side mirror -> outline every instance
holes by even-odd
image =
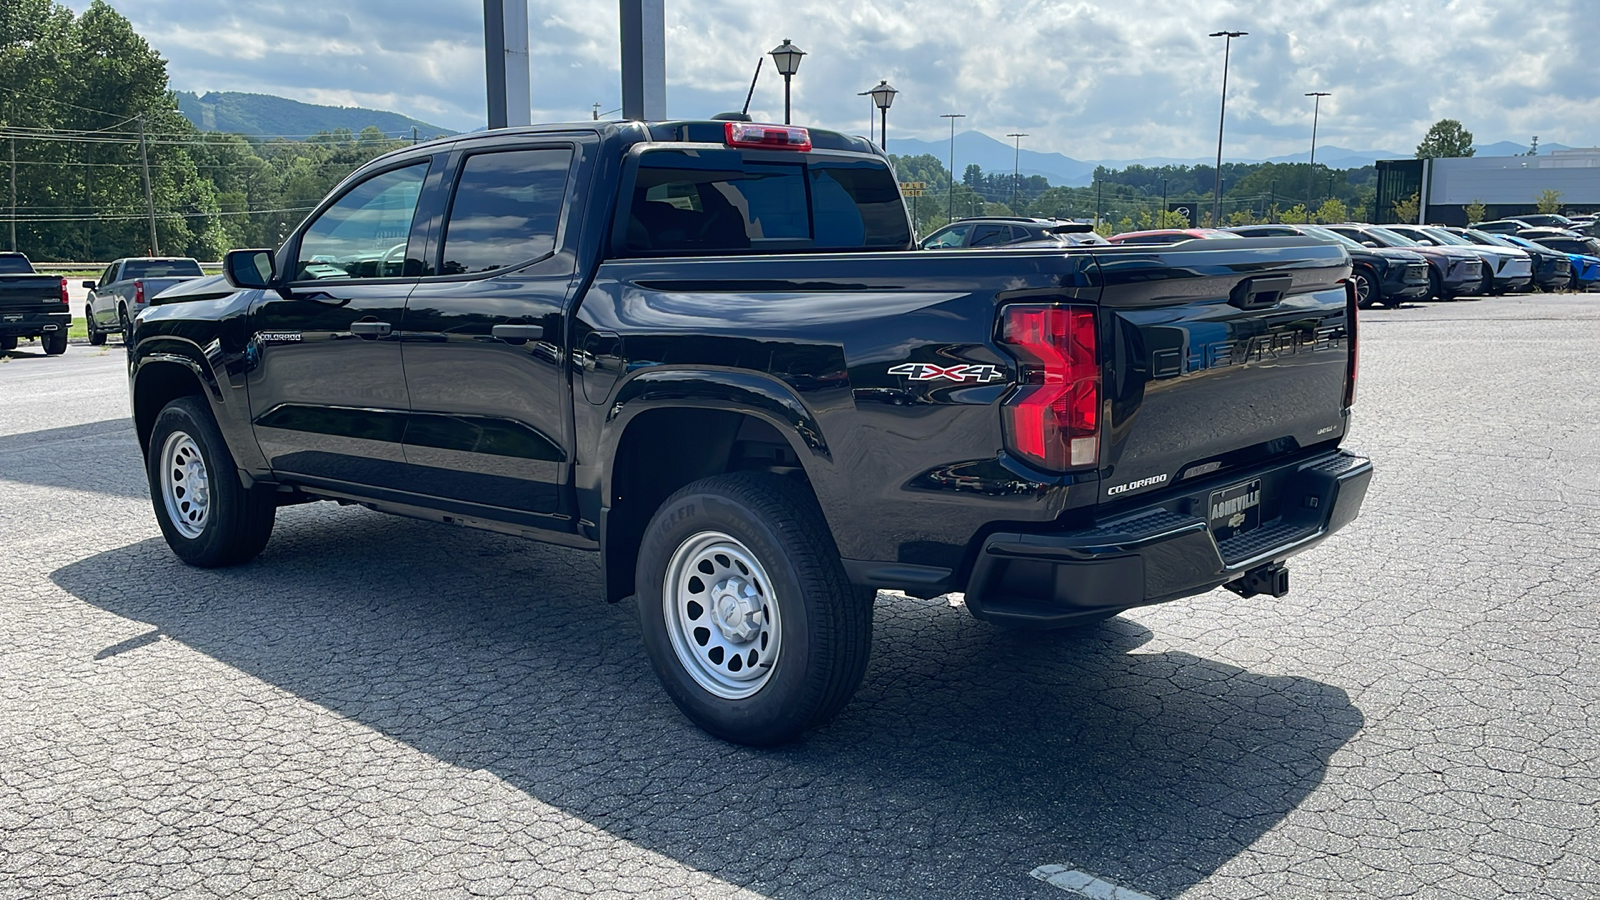
[[[236,288],[249,289],[264,289],[272,286],[277,278],[275,251],[268,249],[231,250],[225,256],[223,269],[225,277],[229,284]]]
[[[87,280],[82,282],[82,287],[93,290],[97,287],[97,282],[92,280]]]
[[[1380,244],[1378,242],[1370,240],[1365,240],[1361,242],[1363,246],[1370,248],[1380,248]]]

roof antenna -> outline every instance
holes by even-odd
[[[765,60],[764,56],[758,58],[758,64],[754,74],[749,92],[748,91],[746,102],[742,110],[742,114],[748,117],[748,111],[762,66]]]
[[[765,57],[759,57],[758,63],[744,107],[740,112],[728,112],[716,114],[710,118],[714,120],[739,121],[746,122],[751,121],[748,111]]]

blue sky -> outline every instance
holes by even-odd
[[[1080,158],[1201,157],[1214,153],[1223,46],[1206,33],[1225,29],[1251,32],[1234,43],[1228,107],[1228,156],[1260,158],[1301,151],[1308,141],[1312,109],[1306,91],[1332,91],[1323,102],[1319,143],[1357,149],[1411,150],[1437,118],[1459,118],[1482,144],[1505,141],[1600,145],[1600,73],[1590,40],[1600,8],[1594,0],[1198,0],[962,0],[958,4],[910,0],[667,0],[668,110],[673,117],[699,117],[741,105],[758,57],[786,37],[808,52],[794,83],[795,121],[865,134],[869,101],[855,95],[885,78],[902,91],[890,113],[890,134],[936,139],[947,132],[939,113],[965,112],[962,124],[1000,138],[1012,130],[1029,132],[1027,146]],[[262,0],[111,0],[167,60],[174,89],[252,91],[326,104],[376,106],[463,131],[483,124],[482,4],[476,0]],[[529,0],[535,121],[568,121],[619,106],[616,2]],[[782,84],[768,61],[752,107],[758,119],[782,119]]]

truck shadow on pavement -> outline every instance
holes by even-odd
[[[0,479],[43,486],[95,492],[111,496],[148,498],[148,489],[132,418],[120,418],[0,436]]]
[[[1060,890],[1027,877],[1035,866],[1063,863],[1158,897],[1172,897],[1202,880],[1281,821],[1320,783],[1330,758],[1365,722],[1343,690],[1305,678],[1268,676],[1183,652],[1137,652],[1153,635],[1134,621],[1116,620],[1083,633],[1016,634],[992,629],[946,603],[879,595],[872,667],[854,703],[834,723],[788,748],[759,752],[710,739],[682,718],[658,686],[642,652],[633,603],[604,604],[596,555],[318,504],[284,510],[269,549],[253,564],[224,572],[187,569],[154,538],[100,554],[54,571],[53,582],[90,605],[154,626],[162,635],[464,770],[486,769],[525,793],[615,835],[752,890],[776,896],[1061,897]],[[150,638],[143,636],[110,649],[125,666]]]

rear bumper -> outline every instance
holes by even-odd
[[[60,312],[0,310],[0,336],[35,337],[59,330],[69,330],[71,322],[71,313],[64,308]]]
[[[1228,485],[1260,480],[1262,496],[1261,526],[1218,543],[1204,516],[1211,493],[1222,485],[1213,483],[1089,529],[1072,532],[992,534],[983,542],[966,589],[966,606],[975,617],[1008,625],[1051,627],[1102,616],[1107,612],[1201,594],[1309,549],[1356,518],[1374,470],[1368,459],[1336,450],[1309,460],[1229,476]]]

